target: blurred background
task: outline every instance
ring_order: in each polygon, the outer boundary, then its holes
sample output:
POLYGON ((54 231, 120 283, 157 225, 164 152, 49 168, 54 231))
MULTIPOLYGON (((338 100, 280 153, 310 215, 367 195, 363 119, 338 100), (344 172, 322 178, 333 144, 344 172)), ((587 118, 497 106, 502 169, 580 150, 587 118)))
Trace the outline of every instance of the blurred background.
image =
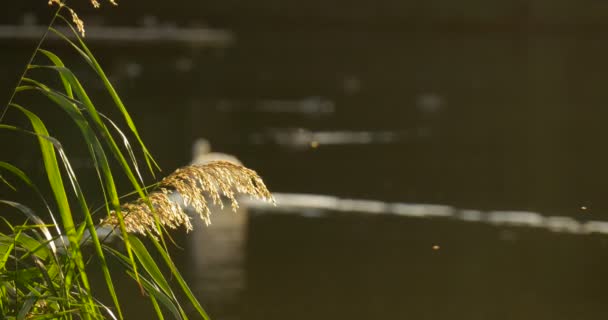
MULTIPOLYGON (((444 1, 440 0, 319 1, 315 0, 183 1, 120 1, 117 8, 107 5, 96 11, 83 3, 75 7, 87 25, 87 40, 121 95, 143 137, 165 173, 191 162, 193 142, 202 137, 211 142, 212 150, 232 154, 260 174, 277 197, 277 208, 249 202, 239 215, 219 213, 218 227, 203 228, 179 239, 184 249, 176 249, 176 259, 213 319, 600 319, 607 315, 608 219, 608 151, 606 147, 608 106, 608 2, 597 0, 444 1)), ((3 5, 0 24, 0 101, 6 101, 52 13, 44 1, 14 1, 3 5)), ((15 152, 7 156, 26 170, 42 172, 35 144, 14 138, 1 143, 15 152)), ((85 150, 73 139, 75 128, 62 127, 57 131, 82 176, 96 180, 85 150)), ((133 293, 129 312, 139 318, 150 309, 145 299, 133 293)), ((102 93, 88 67, 74 59, 73 69, 102 93)), ((71 50, 52 38, 44 46, 69 57, 71 50)), ((64 122, 68 117, 40 106, 48 121, 64 122)), ((137 292, 132 282, 125 281, 125 290, 137 292)))

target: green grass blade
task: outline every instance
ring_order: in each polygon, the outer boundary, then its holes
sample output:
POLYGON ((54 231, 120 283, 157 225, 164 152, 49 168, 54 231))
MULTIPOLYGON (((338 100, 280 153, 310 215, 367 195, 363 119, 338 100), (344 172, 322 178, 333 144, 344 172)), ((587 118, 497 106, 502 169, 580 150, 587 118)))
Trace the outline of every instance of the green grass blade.
POLYGON ((5 236, 1 234, 0 235, 0 254, 2 254, 2 256, 0 259, 0 270, 3 270, 16 244, 14 240, 14 238, 5 236), (8 244, 3 244, 2 238, 4 238, 6 237, 6 243, 8 244))
MULTIPOLYGON (((23 171, 9 163, 2 161, 0 161, 0 168, 2 168, 8 171, 18 177, 27 184, 29 185, 33 185, 31 181, 23 171)), ((15 191, 17 191, 16 187, 12 186, 2 175, 0 175, 0 179, 12 189, 15 191)))
MULTIPOLYGON (((68 69, 63 67, 41 66, 30 66, 33 68, 49 68, 61 73, 68 81, 72 87, 75 93, 98 129, 105 138, 108 145, 123 168, 125 173, 138 193, 141 198, 147 200, 147 196, 144 190, 138 182, 124 156, 117 145, 108 129, 103 122, 100 115, 80 83, 73 73, 68 69)), ((34 89, 42 90, 44 94, 50 94, 55 99, 65 99, 65 97, 46 87, 32 80, 29 80, 37 86, 34 89)), ((114 204, 114 209, 118 218, 120 228, 123 238, 127 239, 127 233, 124 224, 122 214, 119 207, 114 204)), ((130 257, 133 258, 128 239, 125 244, 130 257)), ((160 224, 157 215, 155 215, 156 224, 160 231, 160 224)), ((111 194, 110 199, 117 200, 118 198, 116 194, 111 194)), ((161 240, 166 248, 162 235, 161 240)), ((153 206, 148 202, 149 207, 153 206)))
MULTIPOLYGON (((56 55, 48 50, 38 49, 38 52, 40 52, 50 59, 55 66, 64 67, 66 67, 65 66, 62 60, 56 55)), ((68 97, 73 98, 73 95, 72 88, 68 80, 61 74, 60 73, 60 78, 65 90, 65 92, 68 97)))
POLYGON ((12 105, 24 113, 29 119, 35 132, 39 135, 38 138, 48 179, 61 214, 63 225, 71 245, 78 245, 75 231, 75 227, 71 211, 66 194, 62 176, 59 167, 55 150, 56 145, 60 142, 51 143, 49 139, 42 138, 41 136, 51 137, 41 119, 28 110, 16 104, 12 105))
MULTIPOLYGON (((55 230, 60 238, 62 233, 58 223, 53 212, 50 207, 48 203, 36 185, 32 181, 23 171, 9 163, 0 161, 0 168, 8 170, 11 173, 18 177, 24 182, 32 189, 33 189, 45 206, 54 224, 55 230)), ((56 253, 55 249, 53 253, 56 253)), ((55 255, 55 261, 57 258, 55 255)))
POLYGON ((16 319, 19 320, 23 320, 27 317, 29 312, 34 305, 35 303, 38 299, 39 298, 35 296, 34 292, 30 292, 27 298, 23 304, 22 305, 17 315, 16 319))
POLYGON ((134 168, 140 180, 143 184, 143 178, 139 169, 139 168, 135 154, 128 139, 124 133, 120 129, 112 120, 103 114, 99 113, 100 116, 110 124, 119 135, 120 136, 127 151, 131 161, 134 165, 134 168))
POLYGON ((144 268, 148 273, 161 288, 165 294, 170 295, 171 291, 170 287, 160 270, 141 241, 137 236, 133 235, 129 235, 129 239, 132 245, 135 254, 140 262, 144 268))
POLYGON ((14 186, 0 174, 0 182, 4 183, 6 185, 11 189, 14 191, 17 191, 17 188, 14 186))
MULTIPOLYGON (((88 299, 83 311, 86 316, 95 312, 91 312, 94 308, 94 304, 91 299, 90 287, 84 266, 84 262, 79 245, 79 239, 75 227, 71 209, 68 200, 62 176, 55 151, 55 147, 63 158, 62 148, 59 142, 51 138, 46 127, 40 118, 33 113, 17 104, 11 104, 11 106, 16 108, 26 115, 38 137, 40 147, 47 176, 60 213, 61 218, 71 249, 70 251, 72 262, 78 270, 78 273, 84 287, 88 294, 84 299, 88 299), (53 144, 49 141, 55 141, 53 144)), ((68 276, 66 282, 68 288, 72 278, 68 276)), ((67 159, 63 159, 64 165, 69 166, 67 159)), ((76 182, 70 179, 72 183, 76 182)))
MULTIPOLYGON (((109 191, 110 200, 118 218, 120 228, 123 238, 127 238, 126 228, 120 208, 119 198, 116 190, 108 163, 102 148, 86 120, 75 105, 76 101, 71 100, 63 94, 59 93, 32 79, 26 79, 35 85, 30 89, 39 91, 56 103, 72 117, 81 130, 86 139, 89 146, 95 148, 91 153, 93 157, 98 156, 102 170, 106 179, 106 190, 109 191)), ((101 134, 114 155, 122 166, 127 176, 142 198, 146 199, 147 197, 144 191, 133 174, 128 163, 112 137, 111 134, 101 119, 94 106, 80 83, 70 70, 60 67, 44 67, 58 71, 67 79, 80 99, 82 104, 88 112, 97 128, 101 131, 101 134)), ((127 239, 125 246, 134 266, 136 266, 131 250, 129 241, 127 239)), ((96 250, 101 253, 101 247, 96 245, 96 250)), ((96 236, 95 230, 90 230, 91 234, 96 236)), ((85 215, 85 218, 89 219, 89 215, 85 215)), ((107 286, 112 286, 109 282, 107 286)), ((40 66, 31 66, 35 68, 40 66)))
POLYGON ((167 254, 164 249, 157 241, 152 241, 157 250, 161 255, 167 265, 180 286, 182 290, 186 295, 189 300, 204 320, 208 320, 210 319, 208 315, 204 310, 179 272, 176 267, 172 260, 167 254))
POLYGON ((29 185, 33 185, 33 184, 30 178, 21 170, 15 166, 9 163, 2 161, 0 161, 0 168, 3 168, 12 173, 18 177, 29 185))
MULTIPOLYGON (((155 286, 148 280, 142 277, 142 284, 149 296, 159 319, 164 319, 164 317, 158 303, 159 302, 173 315, 175 319, 183 319, 178 309, 171 299, 155 286)), ((135 278, 132 272, 127 273, 135 279, 135 278)))
POLYGON ((156 263, 147 250, 144 245, 138 237, 134 235, 129 235, 131 243, 133 244, 133 249, 140 262, 144 268, 163 292, 166 296, 171 297, 175 306, 179 309, 181 315, 185 320, 187 317, 170 287, 164 276, 161 272, 156 263))
POLYGON ((122 101, 116 91, 98 62, 79 35, 69 22, 63 16, 58 16, 69 26, 76 36, 80 47, 73 42, 59 31, 53 28, 50 28, 51 31, 57 34, 61 37, 75 49, 93 69, 98 75, 104 84, 104 85, 111 96, 115 104, 122 114, 127 124, 138 141, 142 149, 147 164, 150 171, 153 176, 155 175, 155 168, 160 170, 160 168, 143 142, 133 121, 122 101))
POLYGON ((36 266, 40 272, 45 282, 46 286, 50 290, 52 295, 59 298, 59 294, 56 289, 55 284, 51 278, 47 269, 43 262, 38 258, 35 256, 33 256, 33 259, 36 266))
MULTIPOLYGON (((53 238, 50 232, 40 217, 34 213, 35 212, 26 206, 19 203, 0 199, 0 203, 6 204, 15 208, 22 212, 26 217, 36 223, 39 227, 48 242, 52 252, 56 252, 56 248, 53 242, 53 238)), ((2 165, 0 162, 0 166, 2 165)))
MULTIPOLYGON (((106 141, 119 162, 122 166, 127 176, 142 198, 146 197, 143 191, 139 182, 143 183, 143 179, 140 178, 138 182, 129 165, 108 129, 103 122, 99 113, 80 82, 70 70, 64 67, 56 66, 40 66, 34 65, 30 68, 46 68, 54 70, 61 74, 62 78, 65 78, 70 84, 83 107, 87 110, 88 114, 91 118, 93 123, 96 127, 106 139, 103 139, 106 141)), ((45 94, 52 94, 52 97, 57 98, 62 95, 57 92, 37 82, 35 82, 39 89, 43 90, 45 94)), ((33 82, 33 80, 27 79, 33 82)))
MULTIPOLYGON (((107 159, 100 143, 86 120, 77 107, 65 97, 47 88, 40 88, 47 96, 62 108, 72 119, 76 123, 85 139, 86 144, 89 148, 90 154, 94 158, 98 168, 100 167, 104 173, 106 188, 112 189, 113 201, 113 206, 119 207, 117 192, 107 159)), ((83 193, 71 168, 68 172, 73 178, 74 189, 81 209, 85 218, 86 224, 91 235, 96 253, 100 260, 105 280, 109 291, 117 310, 119 316, 122 320, 122 313, 119 302, 103 252, 100 242, 95 231, 94 223, 83 193)), ((36 85, 36 82, 32 80, 36 85)))
POLYGON ((155 311, 159 320, 164 320, 164 317, 159 305, 157 299, 154 294, 150 294, 149 297, 155 311))
MULTIPOLYGON (((159 282, 153 279, 149 280, 142 276, 142 284, 144 288, 149 295, 155 308, 158 308, 157 302, 160 301, 164 307, 172 313, 176 319, 181 319, 183 311, 180 305, 170 297, 175 295, 171 291, 169 296, 164 293, 165 290, 159 289, 159 282)), ((126 268, 131 269, 128 257, 125 256, 115 249, 104 245, 104 248, 117 258, 126 268)), ((160 310, 156 310, 159 319, 163 319, 162 313, 160 310)), ((127 270, 127 273, 134 279, 136 279, 132 271, 127 270)), ((159 269, 156 266, 151 268, 159 269)), ((160 281, 166 282, 164 279, 160 281)))

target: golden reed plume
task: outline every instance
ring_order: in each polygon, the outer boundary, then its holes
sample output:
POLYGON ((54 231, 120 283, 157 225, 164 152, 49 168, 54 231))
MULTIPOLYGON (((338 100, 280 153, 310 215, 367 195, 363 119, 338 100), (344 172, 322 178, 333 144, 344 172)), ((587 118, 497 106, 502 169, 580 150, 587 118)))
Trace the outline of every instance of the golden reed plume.
MULTIPOLYGON (((64 7, 68 9, 71 15, 73 23, 74 23, 78 31, 81 35, 83 38, 85 35, 84 22, 81 20, 73 9, 65 5, 65 1, 59 0, 49 0, 48 3, 49 6, 53 6, 51 5, 56 4, 61 8, 62 8, 64 7)), ((90 0, 91 5, 95 8, 99 8, 100 4, 98 0, 90 0)), ((118 5, 116 1, 114 0, 108 0, 111 4, 116 5, 118 5)))
MULTIPOLYGON (((124 204, 121 208, 127 232, 146 235, 147 233, 158 234, 154 216, 156 214, 161 225, 173 229, 182 226, 188 231, 193 230, 189 215, 183 209, 192 208, 208 226, 210 222, 211 211, 209 207, 211 203, 223 209, 222 195, 230 201, 233 212, 239 207, 236 197, 236 193, 246 194, 254 198, 274 203, 274 199, 262 180, 256 172, 242 166, 226 161, 215 161, 200 165, 192 165, 178 169, 160 182, 158 191, 150 193, 149 197, 154 213, 143 199, 124 204), (173 193, 178 193, 182 200, 175 198, 173 193)), ((103 225, 117 226, 119 222, 114 211, 102 222, 103 225)))

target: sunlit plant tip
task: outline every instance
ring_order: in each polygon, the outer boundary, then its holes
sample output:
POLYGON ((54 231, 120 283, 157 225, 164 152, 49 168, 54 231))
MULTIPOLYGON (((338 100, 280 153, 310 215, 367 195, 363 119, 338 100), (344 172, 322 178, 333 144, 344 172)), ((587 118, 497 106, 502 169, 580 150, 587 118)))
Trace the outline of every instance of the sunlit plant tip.
MULTIPOLYGON (((210 204, 223 208, 222 196, 228 199, 234 212, 239 206, 235 193, 246 194, 253 198, 274 203, 274 199, 262 180, 255 171, 227 161, 216 161, 201 165, 192 165, 180 168, 162 180, 159 185, 159 190, 151 193, 149 197, 155 212, 153 212, 143 198, 123 205, 121 209, 124 215, 124 221, 127 232, 143 234, 151 233, 156 234, 160 233, 156 227, 154 214, 156 214, 161 225, 174 229, 181 226, 185 227, 188 232, 192 229, 190 217, 183 209, 192 208, 207 225, 211 222, 210 204), (176 191, 181 199, 172 196, 176 191)), ((101 222, 106 225, 117 226, 119 222, 115 212, 112 212, 109 218, 101 222)))

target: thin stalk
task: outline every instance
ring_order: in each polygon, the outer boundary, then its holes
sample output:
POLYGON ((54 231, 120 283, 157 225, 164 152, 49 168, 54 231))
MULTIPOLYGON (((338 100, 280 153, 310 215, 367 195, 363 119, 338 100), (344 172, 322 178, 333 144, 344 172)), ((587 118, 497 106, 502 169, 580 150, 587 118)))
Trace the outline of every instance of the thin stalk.
POLYGON ((59 14, 63 6, 59 6, 52 18, 47 28, 41 38, 38 42, 23 71, 16 84, 14 88, 16 88, 12 92, 10 97, 0 116, 0 123, 2 123, 5 115, 9 107, 12 103, 17 91, 16 89, 20 86, 27 72, 29 67, 32 63, 36 56, 42 44, 46 39, 49 33, 51 28, 59 14))

